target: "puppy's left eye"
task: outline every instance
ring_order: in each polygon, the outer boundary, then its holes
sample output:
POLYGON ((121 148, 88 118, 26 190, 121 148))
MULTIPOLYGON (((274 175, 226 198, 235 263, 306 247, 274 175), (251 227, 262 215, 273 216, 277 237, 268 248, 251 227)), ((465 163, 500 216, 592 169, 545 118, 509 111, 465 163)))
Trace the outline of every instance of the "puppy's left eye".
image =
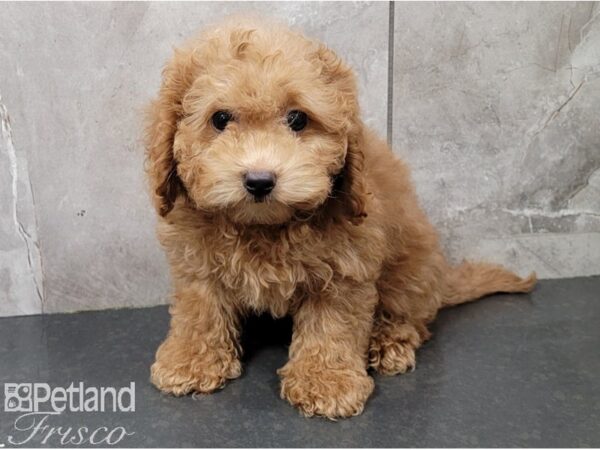
POLYGON ((297 110, 293 110, 288 113, 286 118, 288 126, 293 130, 297 132, 300 131, 306 127, 308 123, 308 118, 307 114, 301 111, 297 110))

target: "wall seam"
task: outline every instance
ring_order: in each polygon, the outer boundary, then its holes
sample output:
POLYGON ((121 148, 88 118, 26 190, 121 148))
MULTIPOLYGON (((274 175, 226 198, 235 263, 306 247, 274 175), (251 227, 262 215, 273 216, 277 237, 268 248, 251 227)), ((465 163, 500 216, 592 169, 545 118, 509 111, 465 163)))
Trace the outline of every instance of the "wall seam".
POLYGON ((394 41, 395 21, 394 17, 395 11, 395 7, 394 0, 390 0, 389 3, 389 9, 388 16, 389 20, 388 27, 388 63, 387 84, 388 82, 387 91, 387 139, 388 145, 392 146, 393 132, 393 95, 394 61, 394 41))

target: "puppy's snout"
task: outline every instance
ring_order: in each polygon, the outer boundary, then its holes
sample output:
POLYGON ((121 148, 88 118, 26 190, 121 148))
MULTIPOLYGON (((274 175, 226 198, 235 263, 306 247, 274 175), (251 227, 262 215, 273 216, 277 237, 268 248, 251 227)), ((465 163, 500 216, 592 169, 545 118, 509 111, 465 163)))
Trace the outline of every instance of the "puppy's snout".
POLYGON ((244 176, 244 186, 246 190, 256 198, 259 199, 263 198, 271 192, 275 186, 276 182, 275 174, 273 172, 265 171, 252 171, 246 173, 244 176))

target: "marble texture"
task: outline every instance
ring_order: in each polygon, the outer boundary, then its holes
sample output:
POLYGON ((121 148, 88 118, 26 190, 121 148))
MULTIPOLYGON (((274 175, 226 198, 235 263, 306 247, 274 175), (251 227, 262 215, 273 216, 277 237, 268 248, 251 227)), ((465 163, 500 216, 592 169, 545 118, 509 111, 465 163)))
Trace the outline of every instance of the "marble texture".
POLYGON ((0 315, 13 315, 38 314, 42 312, 43 289, 40 251, 38 241, 34 210, 34 202, 30 183, 27 159, 22 151, 17 152, 13 138, 10 118, 0 95, 0 238, 0 315))
POLYGON ((600 131, 597 118, 600 112, 600 22, 598 3, 528 3, 396 3, 394 13, 395 23, 393 73, 393 143, 395 151, 410 163, 419 194, 432 220, 439 228, 447 251, 455 261, 465 257, 490 260, 506 264, 523 273, 534 269, 543 279, 600 273, 600 131))
POLYGON ((600 274, 600 132, 597 123, 600 101, 600 20, 596 3, 395 3, 393 27, 390 31, 390 4, 386 2, 329 3, 319 2, 236 3, 232 2, 13 3, 0 3, 0 109, 2 122, 0 156, 0 316, 161 304, 168 299, 168 270, 154 235, 154 219, 142 174, 141 111, 159 87, 161 67, 177 45, 209 23, 231 13, 256 13, 276 16, 328 43, 357 70, 365 121, 392 140, 395 151, 411 164, 420 197, 440 231, 451 259, 483 258, 505 263, 524 273, 532 269, 547 278, 600 274))

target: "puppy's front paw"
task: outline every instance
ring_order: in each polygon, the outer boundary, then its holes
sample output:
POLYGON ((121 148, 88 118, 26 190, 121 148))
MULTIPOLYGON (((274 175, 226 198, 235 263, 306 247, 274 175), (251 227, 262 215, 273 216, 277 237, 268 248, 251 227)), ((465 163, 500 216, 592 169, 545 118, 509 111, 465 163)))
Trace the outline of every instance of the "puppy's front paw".
POLYGON ((277 372, 282 376, 281 389, 281 397, 297 407, 306 416, 320 415, 331 419, 348 417, 360 414, 363 410, 364 406, 374 387, 374 380, 364 372, 351 369, 331 369, 313 366, 299 365, 289 363, 277 372))
POLYGON ((172 353, 167 351, 168 347, 163 344, 158 352, 156 361, 151 368, 151 381, 159 389, 164 392, 179 396, 188 394, 192 392, 205 393, 210 393, 224 386, 226 380, 236 378, 241 375, 241 365, 236 355, 225 352, 220 353, 215 351, 204 352, 200 355, 191 355, 180 351, 172 353))

